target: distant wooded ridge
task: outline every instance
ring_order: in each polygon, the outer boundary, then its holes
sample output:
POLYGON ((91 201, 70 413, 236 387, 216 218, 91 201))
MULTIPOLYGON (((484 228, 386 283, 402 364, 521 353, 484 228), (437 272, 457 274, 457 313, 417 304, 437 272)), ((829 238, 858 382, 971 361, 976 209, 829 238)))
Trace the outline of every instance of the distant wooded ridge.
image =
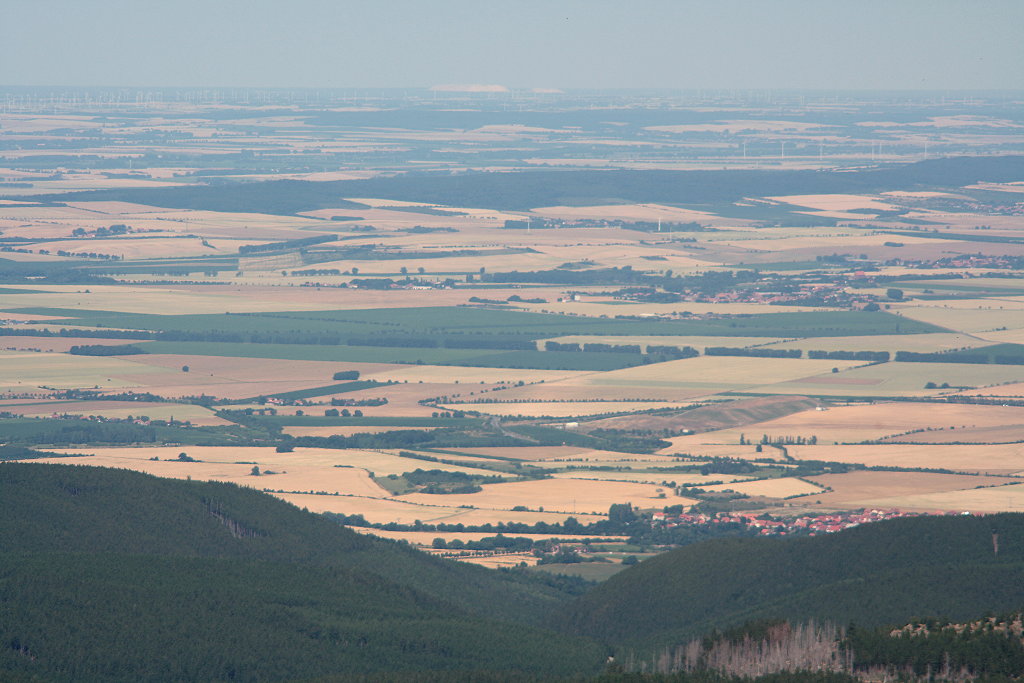
POLYGON ((239 211, 285 215, 325 208, 361 207, 341 197, 371 197, 464 207, 479 207, 500 210, 522 210, 544 206, 624 203, 712 204, 733 202, 743 198, 797 194, 862 193, 929 187, 956 187, 979 182, 1004 182, 1024 179, 1024 155, 983 157, 950 157, 860 171, 764 170, 678 171, 654 170, 605 170, 529 171, 502 173, 483 172, 410 174, 369 179, 319 182, 292 180, 244 183, 234 185, 173 187, 167 188, 102 190, 34 196, 34 202, 83 201, 122 201, 172 208, 234 212, 239 211))

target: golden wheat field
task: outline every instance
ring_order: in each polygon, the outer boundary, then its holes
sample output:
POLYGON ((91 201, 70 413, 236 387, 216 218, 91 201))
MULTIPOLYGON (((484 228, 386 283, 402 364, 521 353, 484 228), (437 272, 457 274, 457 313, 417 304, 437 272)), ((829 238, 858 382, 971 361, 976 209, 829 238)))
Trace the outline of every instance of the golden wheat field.
POLYGON ((700 487, 709 491, 733 491, 744 495, 784 499, 820 493, 824 489, 820 486, 798 478, 786 477, 775 479, 767 479, 751 481, 726 483, 700 487))
POLYGON ((831 474, 809 477, 810 481, 832 489, 828 492, 800 499, 802 503, 829 508, 853 509, 866 507, 883 508, 912 509, 940 512, 947 511, 958 511, 962 509, 954 503, 958 497, 967 495, 979 487, 1008 484, 1015 484, 1017 480, 1000 477, 962 475, 920 472, 880 472, 859 471, 840 474, 831 474))
POLYGON ((559 418, 629 412, 638 412, 650 410, 682 408, 692 404, 686 403, 623 401, 553 402, 513 402, 491 403, 456 403, 444 404, 444 408, 451 410, 472 411, 488 415, 534 417, 554 417, 559 418))
MULTIPOLYGON (((420 504, 395 498, 364 498, 345 496, 281 493, 273 494, 299 507, 318 513, 329 512, 350 515, 361 514, 369 523, 382 523, 395 522, 403 524, 412 524, 417 520, 427 523, 437 523, 475 525, 504 522, 520 522, 533 525, 538 522, 561 523, 572 515, 567 513, 505 510, 499 509, 470 509, 444 505, 444 500, 420 504)), ((598 515, 583 517, 577 515, 584 522, 591 522, 604 517, 598 515)))
POLYGON ((752 357, 701 356, 698 357, 618 370, 592 375, 586 378, 587 383, 602 386, 613 386, 618 384, 660 386, 680 385, 711 390, 723 391, 728 389, 786 382, 830 372, 834 366, 842 369, 855 367, 863 363, 855 361, 814 360, 806 359, 773 359, 769 362, 752 357))
POLYGON ((730 475, 712 474, 704 475, 697 473, 672 471, 667 469, 659 472, 657 468, 649 468, 641 470, 607 471, 577 470, 555 473, 552 477, 562 479, 578 479, 604 481, 619 481, 645 483, 660 485, 664 482, 668 482, 677 486, 687 485, 694 486, 703 486, 709 483, 726 483, 746 481, 749 477, 738 475, 730 475))
MULTIPOLYGON (((531 510, 555 511, 568 514, 587 513, 605 513, 612 504, 628 502, 639 508, 648 509, 677 504, 689 505, 695 503, 693 499, 678 496, 669 488, 637 483, 551 479, 523 481, 484 485, 482 492, 471 494, 451 494, 443 497, 448 505, 468 505, 484 509, 508 510, 517 506, 524 506, 531 510)), ((431 502, 438 497, 421 493, 401 495, 400 500, 419 503, 431 502)))
POLYGON ((1006 474, 1018 471, 1024 463, 1024 443, 990 444, 931 444, 887 443, 875 445, 838 445, 788 446, 787 450, 791 456, 799 460, 818 460, 838 462, 859 463, 870 466, 946 469, 955 471, 1006 474))
MULTIPOLYGON (((494 536, 494 532, 406 531, 395 531, 362 527, 348 527, 354 531, 389 539, 406 541, 414 545, 429 546, 434 539, 440 537, 446 540, 475 541, 494 536)), ((506 536, 521 538, 529 538, 536 541, 555 540, 566 537, 565 535, 536 533, 505 533, 506 536)), ((611 541, 618 541, 627 540, 625 536, 596 535, 587 538, 611 541)))
POLYGON ((900 402, 896 403, 879 402, 870 404, 843 405, 801 412, 770 420, 728 429, 675 438, 672 443, 681 446, 692 444, 726 444, 739 443, 741 435, 745 440, 759 440, 766 434, 771 441, 801 438, 805 440, 812 437, 817 439, 818 444, 853 443, 902 435, 911 441, 924 436, 919 430, 942 430, 934 433, 949 441, 956 441, 961 430, 975 428, 1015 428, 1024 434, 1024 407, 900 402))
MULTIPOLYGON (((292 452, 278 453, 274 447, 248 446, 244 447, 224 446, 143 446, 135 447, 64 449, 56 452, 91 454, 87 461, 96 464, 112 462, 113 466, 134 467, 134 463, 149 463, 157 461, 180 467, 186 476, 189 472, 188 467, 194 465, 226 465, 245 464, 248 471, 254 465, 275 471, 314 470, 322 472, 325 478, 330 478, 342 470, 371 472, 377 476, 398 475, 428 466, 432 469, 491 475, 496 473, 475 468, 436 462, 426 463, 422 460, 398 456, 398 451, 354 449, 334 449, 295 447, 292 452), (175 462, 182 451, 200 463, 175 462)), ((263 488, 283 488, 270 483, 284 480, 265 476, 263 488)))

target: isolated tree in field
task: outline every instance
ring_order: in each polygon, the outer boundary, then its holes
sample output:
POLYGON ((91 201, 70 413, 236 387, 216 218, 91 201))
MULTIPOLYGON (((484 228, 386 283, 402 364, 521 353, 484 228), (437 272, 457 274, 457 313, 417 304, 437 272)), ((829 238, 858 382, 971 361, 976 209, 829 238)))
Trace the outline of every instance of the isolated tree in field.
POLYGON ((887 298, 894 300, 901 300, 904 298, 904 294, 903 290, 896 288, 889 288, 886 292, 887 298))
POLYGON ((251 470, 250 474, 253 476, 261 476, 261 472, 259 466, 254 465, 251 470))
POLYGON ((183 371, 182 372, 186 373, 190 372, 190 366, 187 365, 183 365, 181 369, 183 371))

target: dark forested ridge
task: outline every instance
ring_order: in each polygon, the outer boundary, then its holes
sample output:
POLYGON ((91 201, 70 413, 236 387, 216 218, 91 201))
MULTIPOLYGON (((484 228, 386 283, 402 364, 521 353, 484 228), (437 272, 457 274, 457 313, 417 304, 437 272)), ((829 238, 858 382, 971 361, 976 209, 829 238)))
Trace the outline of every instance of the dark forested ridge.
POLYGON ((333 674, 368 674, 381 671, 517 670, 552 676, 597 670, 602 650, 589 642, 531 626, 568 595, 533 578, 435 559, 405 546, 360 535, 256 491, 223 484, 162 480, 129 471, 6 462, 0 469, 0 676, 11 674, 57 681, 120 680, 291 680, 333 674))
POLYGON ((612 170, 590 171, 537 171, 506 173, 414 174, 358 180, 318 182, 283 180, 223 186, 105 190, 36 196, 32 199, 43 202, 72 200, 123 201, 173 208, 289 214, 323 208, 342 208, 353 205, 343 197, 371 197, 459 206, 514 210, 543 206, 623 202, 693 203, 702 204, 737 201, 744 197, 800 194, 873 192, 936 186, 954 187, 981 181, 997 182, 1019 180, 1024 158, 1017 156, 943 158, 856 172, 795 170, 655 171, 612 170))
MULTIPOLYGON (((363 536, 262 493, 228 484, 166 480, 126 470, 4 462, 0 471, 0 680, 36 681, 523 680, 582 680, 597 674, 610 651, 620 660, 680 644, 689 637, 757 619, 797 621, 816 618, 859 625, 848 637, 859 663, 922 668, 952 650, 966 665, 1018 672, 1019 648, 986 654, 989 643, 1004 644, 986 635, 962 647, 945 635, 892 644, 878 625, 912 623, 915 616, 932 614, 958 620, 1019 608, 1024 577, 1024 515, 912 518, 868 525, 833 535, 795 539, 727 539, 696 544, 649 559, 574 600, 558 583, 441 560, 394 542, 363 536)), ((596 681, 732 681, 731 675, 699 671, 661 676, 607 672, 596 681)), ((800 680, 855 680, 845 674, 822 672, 800 680)), ((795 680, 776 674, 762 680, 795 680)))
POLYGON ((985 612, 1019 608, 1024 596, 1020 590, 1024 576, 1024 514, 1004 514, 981 517, 966 516, 908 518, 866 525, 832 535, 787 539, 722 539, 689 546, 650 559, 615 576, 578 599, 562 616, 564 628, 611 642, 640 648, 672 643, 707 631, 761 618, 803 619, 815 618, 869 625, 904 622, 917 615, 940 614, 954 619, 974 617, 985 612), (998 533, 998 555, 992 539, 998 533))

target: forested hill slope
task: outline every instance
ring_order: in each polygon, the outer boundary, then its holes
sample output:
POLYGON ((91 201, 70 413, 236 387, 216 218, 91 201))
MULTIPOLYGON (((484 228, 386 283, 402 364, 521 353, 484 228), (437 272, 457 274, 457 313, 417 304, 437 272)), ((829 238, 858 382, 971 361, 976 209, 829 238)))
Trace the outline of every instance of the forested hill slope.
POLYGON ((1024 514, 908 518, 857 527, 834 535, 788 539, 723 539, 692 545, 655 557, 617 575, 570 604, 560 618, 563 629, 634 648, 655 647, 750 620, 767 618, 799 620, 812 617, 842 623, 853 621, 861 625, 900 623, 919 615, 942 615, 956 620, 991 611, 1018 609, 1024 602, 1024 514), (998 555, 992 539, 998 533, 998 555))
POLYGON ((0 467, 0 551, 48 551, 188 556, 310 563, 370 572, 478 613, 524 621, 535 621, 567 595, 526 576, 494 572, 475 566, 436 558, 395 542, 357 534, 333 522, 255 490, 222 483, 167 480, 124 470, 76 466, 6 463, 0 467))
POLYGON ((518 576, 440 560, 395 543, 362 536, 261 493, 231 485, 158 479, 133 472, 89 467, 0 463, 0 679, 15 673, 45 680, 286 680, 338 674, 442 670, 522 670, 550 676, 593 671, 603 659, 600 649, 587 641, 529 626, 567 596, 551 587, 518 576))

